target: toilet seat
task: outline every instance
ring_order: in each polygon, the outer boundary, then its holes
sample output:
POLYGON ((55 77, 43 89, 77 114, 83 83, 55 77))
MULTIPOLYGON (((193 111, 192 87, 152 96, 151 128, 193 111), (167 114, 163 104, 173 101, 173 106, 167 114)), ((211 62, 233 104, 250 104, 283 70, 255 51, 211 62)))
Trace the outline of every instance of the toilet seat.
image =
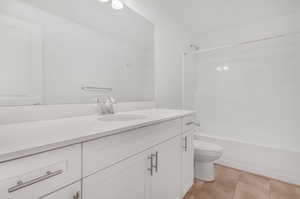
POLYGON ((195 153, 200 155, 207 156, 218 156, 222 154, 222 147, 215 144, 208 143, 197 140, 194 140, 194 145, 195 153))

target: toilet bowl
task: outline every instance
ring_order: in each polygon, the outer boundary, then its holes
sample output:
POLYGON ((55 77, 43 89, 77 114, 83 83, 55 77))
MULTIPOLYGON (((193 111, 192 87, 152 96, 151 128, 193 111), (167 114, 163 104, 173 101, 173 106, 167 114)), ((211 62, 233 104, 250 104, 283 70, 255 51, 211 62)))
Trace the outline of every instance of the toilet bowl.
POLYGON ((215 161, 221 157, 222 153, 222 147, 215 144, 204 142, 201 141, 196 139, 197 140, 194 140, 195 163, 194 168, 195 178, 196 178, 203 181, 214 181, 215 177, 214 165, 214 161, 215 161))

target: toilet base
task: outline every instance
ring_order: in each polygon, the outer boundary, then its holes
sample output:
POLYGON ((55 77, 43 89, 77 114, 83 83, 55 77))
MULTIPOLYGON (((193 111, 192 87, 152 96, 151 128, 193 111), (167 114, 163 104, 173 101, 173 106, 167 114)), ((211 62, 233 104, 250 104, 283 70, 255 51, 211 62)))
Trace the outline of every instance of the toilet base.
POLYGON ((214 162, 205 162, 195 161, 194 171, 195 177, 195 178, 203 181, 210 182, 215 180, 215 175, 214 162))

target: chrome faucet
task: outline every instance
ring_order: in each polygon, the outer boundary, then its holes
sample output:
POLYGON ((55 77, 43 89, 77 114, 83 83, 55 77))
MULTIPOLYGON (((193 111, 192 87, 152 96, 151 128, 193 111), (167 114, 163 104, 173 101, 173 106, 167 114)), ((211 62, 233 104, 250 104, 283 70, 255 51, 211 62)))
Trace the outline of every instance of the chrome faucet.
POLYGON ((115 113, 114 108, 115 103, 116 105, 116 101, 113 97, 109 96, 102 96, 97 98, 97 105, 99 113, 100 114, 104 115, 109 114, 113 114, 115 113))
MULTIPOLYGON (((97 110, 99 115, 114 114, 114 105, 116 104, 116 100, 112 97, 107 95, 97 95, 98 97, 96 98, 97 102, 97 110)), ((95 93, 102 92, 100 93, 107 92, 112 92, 112 88, 102 87, 88 86, 85 86, 81 87, 81 90, 88 93, 93 93, 93 96, 95 93)))

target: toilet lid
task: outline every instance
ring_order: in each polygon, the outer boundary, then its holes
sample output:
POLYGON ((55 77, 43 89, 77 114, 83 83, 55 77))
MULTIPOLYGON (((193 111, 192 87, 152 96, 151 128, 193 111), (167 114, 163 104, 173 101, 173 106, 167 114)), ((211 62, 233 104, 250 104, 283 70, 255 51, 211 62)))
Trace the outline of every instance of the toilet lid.
POLYGON ((194 140, 194 146, 196 150, 205 151, 220 152, 222 151, 222 147, 215 144, 207 143, 208 142, 203 142, 198 140, 194 140))

